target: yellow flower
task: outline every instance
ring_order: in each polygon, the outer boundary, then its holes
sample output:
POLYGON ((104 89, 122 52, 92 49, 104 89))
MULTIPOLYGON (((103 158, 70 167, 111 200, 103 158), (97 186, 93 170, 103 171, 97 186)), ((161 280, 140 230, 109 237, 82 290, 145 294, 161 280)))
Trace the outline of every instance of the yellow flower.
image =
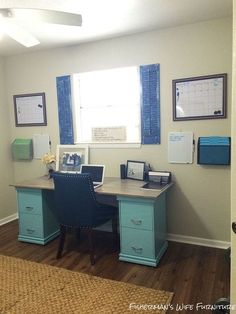
POLYGON ((42 157, 42 162, 46 165, 56 162, 56 156, 54 154, 48 153, 46 154, 42 157))

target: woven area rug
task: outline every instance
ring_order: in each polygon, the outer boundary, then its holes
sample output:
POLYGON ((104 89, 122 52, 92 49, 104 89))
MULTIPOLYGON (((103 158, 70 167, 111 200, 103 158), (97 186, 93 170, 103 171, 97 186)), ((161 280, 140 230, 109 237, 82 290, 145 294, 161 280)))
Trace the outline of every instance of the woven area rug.
POLYGON ((67 270, 60 268, 37 263, 15 258, 0 255, 0 313, 7 314, 51 314, 66 313, 70 314, 77 313, 97 313, 101 314, 120 313, 145 313, 149 312, 160 313, 166 313, 163 309, 167 308, 171 301, 173 294, 169 292, 161 291, 110 280, 67 270))

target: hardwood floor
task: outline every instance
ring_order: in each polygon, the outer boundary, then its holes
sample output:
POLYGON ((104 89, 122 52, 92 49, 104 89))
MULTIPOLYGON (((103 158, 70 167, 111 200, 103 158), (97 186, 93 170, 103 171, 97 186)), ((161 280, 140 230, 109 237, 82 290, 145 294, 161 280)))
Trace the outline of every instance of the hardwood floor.
POLYGON ((142 286, 174 292, 174 296, 172 302, 175 310, 168 311, 175 314, 176 304, 193 305, 194 309, 190 310, 180 311, 183 313, 213 313, 210 311, 200 310, 196 311, 196 303, 200 302, 207 305, 214 304, 217 299, 221 297, 229 297, 229 291, 230 266, 226 256, 226 250, 169 242, 168 249, 157 268, 122 262, 118 261, 118 250, 116 253, 112 247, 111 235, 108 233, 97 232, 97 237, 96 249, 97 259, 95 265, 91 266, 86 244, 87 238, 82 233, 80 244, 78 242, 74 234, 70 234, 66 240, 65 250, 61 259, 57 260, 56 258, 58 239, 53 240, 48 244, 44 246, 20 242, 17 240, 18 230, 18 220, 0 227, 0 254, 22 258, 28 260, 42 263, 94 275, 101 277, 130 283, 142 286))

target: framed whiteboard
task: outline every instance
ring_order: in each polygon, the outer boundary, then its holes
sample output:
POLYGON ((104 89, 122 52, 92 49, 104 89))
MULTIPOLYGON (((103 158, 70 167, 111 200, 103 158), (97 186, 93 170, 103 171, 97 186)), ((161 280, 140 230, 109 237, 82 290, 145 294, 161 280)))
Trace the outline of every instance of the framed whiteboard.
POLYGON ((168 137, 168 162, 171 163, 184 163, 188 164, 193 162, 193 150, 194 146, 193 145, 193 132, 169 132, 168 137))
POLYGON ((173 121, 183 120, 206 119, 213 119, 226 118, 227 85, 227 74, 215 74, 217 75, 202 76, 182 79, 172 80, 173 106, 173 121))
POLYGON ((46 112, 46 108, 45 93, 36 93, 32 94, 28 94, 14 95, 13 98, 14 102, 15 118, 15 124, 17 127, 20 126, 42 126, 47 125, 46 112))

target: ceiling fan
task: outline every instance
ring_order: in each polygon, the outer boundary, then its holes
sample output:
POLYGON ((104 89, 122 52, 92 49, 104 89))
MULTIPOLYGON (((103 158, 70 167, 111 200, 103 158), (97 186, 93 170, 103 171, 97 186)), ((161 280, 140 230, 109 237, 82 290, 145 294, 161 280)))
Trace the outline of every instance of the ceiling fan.
POLYGON ((32 23, 39 22, 45 23, 65 25, 72 26, 82 26, 82 16, 79 14, 70 13, 66 12, 52 10, 42 9, 4 8, 0 8, 0 30, 7 34, 10 37, 21 44, 26 47, 31 47, 40 44, 39 40, 34 36, 26 29, 16 22, 32 21, 32 23))

